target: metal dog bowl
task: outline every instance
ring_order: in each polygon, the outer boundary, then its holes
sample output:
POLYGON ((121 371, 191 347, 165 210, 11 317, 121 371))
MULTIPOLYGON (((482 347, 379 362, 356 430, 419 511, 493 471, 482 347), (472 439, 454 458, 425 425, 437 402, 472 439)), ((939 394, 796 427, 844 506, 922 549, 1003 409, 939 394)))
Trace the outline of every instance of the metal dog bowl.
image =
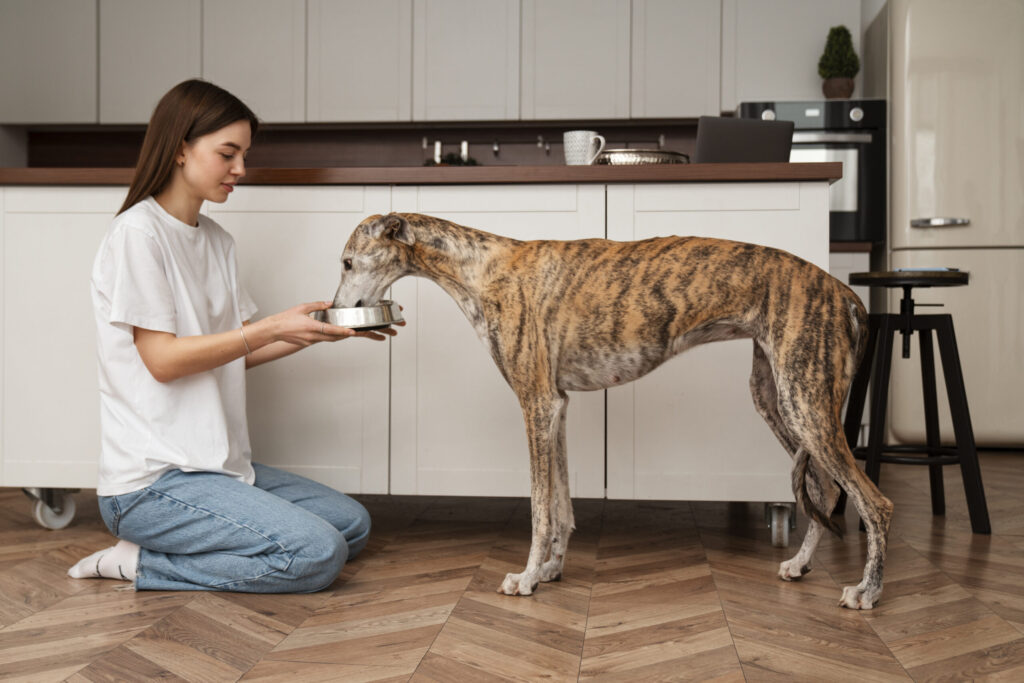
POLYGON ((317 321, 357 330, 372 330, 385 328, 395 323, 403 322, 400 308, 398 304, 389 300, 381 300, 377 305, 371 306, 348 308, 332 308, 310 312, 309 316, 317 321))
POLYGON ((689 162, 689 155, 667 150, 647 149, 607 149, 597 156, 593 163, 597 165, 637 165, 660 164, 677 164, 689 162))

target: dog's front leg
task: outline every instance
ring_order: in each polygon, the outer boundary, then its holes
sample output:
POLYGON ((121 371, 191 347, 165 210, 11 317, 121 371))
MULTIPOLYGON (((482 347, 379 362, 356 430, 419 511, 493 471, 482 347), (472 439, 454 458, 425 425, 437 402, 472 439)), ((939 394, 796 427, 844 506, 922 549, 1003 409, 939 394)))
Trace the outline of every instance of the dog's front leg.
POLYGON ((563 392, 561 408, 559 412, 559 423, 556 428, 557 439, 552 457, 551 477, 553 490, 550 503, 553 535, 549 559, 542 565, 540 578, 541 582, 558 581, 561 577, 570 536, 575 527, 569 487, 566 439, 566 418, 568 398, 563 392))
POLYGON ((509 573, 497 591, 509 595, 531 595, 542 579, 541 569, 551 550, 553 533, 552 516, 553 487, 552 482, 553 453, 558 443, 558 430, 566 399, 559 396, 544 395, 521 397, 530 453, 532 535, 530 551, 526 568, 521 574, 509 573))

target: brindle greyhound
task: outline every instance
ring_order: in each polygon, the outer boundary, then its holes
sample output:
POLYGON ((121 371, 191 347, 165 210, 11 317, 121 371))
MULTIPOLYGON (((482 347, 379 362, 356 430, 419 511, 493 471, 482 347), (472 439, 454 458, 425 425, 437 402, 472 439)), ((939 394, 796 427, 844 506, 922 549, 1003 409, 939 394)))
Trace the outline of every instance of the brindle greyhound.
POLYGON ((868 540, 867 560, 860 585, 844 587, 839 605, 870 610, 880 597, 887 536, 893 505, 856 465, 844 435, 839 412, 866 342, 867 320, 863 304, 849 288, 814 265, 783 251, 758 245, 694 237, 664 237, 629 243, 595 239, 572 241, 517 241, 420 214, 393 214, 367 217, 353 233, 342 254, 343 271, 333 305, 343 307, 375 304, 395 280, 410 275, 431 279, 452 296, 471 323, 521 404, 531 453, 532 543, 525 571, 507 575, 498 592, 529 596, 540 582, 559 580, 574 521, 568 484, 565 424, 568 391, 597 390, 636 380, 690 346, 715 340, 753 338, 753 369, 750 381, 755 406, 795 461, 792 478, 794 494, 811 520, 798 554, 780 565, 779 576, 788 582, 806 574, 824 527, 842 535, 830 516, 842 486, 865 523, 868 540))

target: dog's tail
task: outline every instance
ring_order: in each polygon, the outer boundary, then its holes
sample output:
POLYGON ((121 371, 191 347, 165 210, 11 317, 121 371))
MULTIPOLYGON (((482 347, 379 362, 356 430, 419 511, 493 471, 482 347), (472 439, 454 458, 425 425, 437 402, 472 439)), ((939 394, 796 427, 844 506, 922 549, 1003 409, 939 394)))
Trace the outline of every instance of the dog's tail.
POLYGON ((815 506, 807 490, 806 483, 809 460, 809 453, 801 447, 796 454, 792 477, 792 487, 797 502, 808 516, 815 520, 840 538, 843 538, 843 531, 838 524, 829 518, 827 513, 824 513, 815 506))

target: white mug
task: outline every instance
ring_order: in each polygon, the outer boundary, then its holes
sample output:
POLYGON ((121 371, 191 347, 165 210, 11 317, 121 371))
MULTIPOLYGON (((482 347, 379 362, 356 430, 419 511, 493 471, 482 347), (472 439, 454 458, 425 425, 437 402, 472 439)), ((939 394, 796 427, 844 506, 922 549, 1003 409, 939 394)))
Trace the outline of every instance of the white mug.
POLYGON ((603 150, 605 146, 605 139, 595 131, 581 130, 566 131, 563 136, 564 152, 567 165, 590 165, 603 150))

